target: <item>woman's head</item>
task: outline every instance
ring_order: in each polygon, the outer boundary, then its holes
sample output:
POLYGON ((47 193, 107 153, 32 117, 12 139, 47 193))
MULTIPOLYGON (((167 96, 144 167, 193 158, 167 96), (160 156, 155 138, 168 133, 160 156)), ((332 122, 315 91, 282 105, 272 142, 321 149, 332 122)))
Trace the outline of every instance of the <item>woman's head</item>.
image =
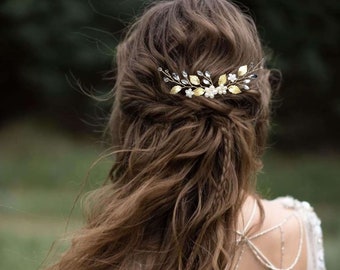
MULTIPOLYGON (((170 95, 171 86, 163 81, 163 77, 158 70, 159 66, 178 73, 184 70, 193 75, 198 70, 209 70, 216 86, 219 75, 231 73, 243 65, 253 64, 262 66, 264 55, 261 43, 253 20, 232 3, 224 0, 176 0, 159 2, 149 8, 135 23, 117 49, 117 80, 115 88, 116 104, 109 123, 116 146, 123 149, 144 149, 139 155, 150 155, 149 158, 158 160, 159 156, 164 156, 163 165, 159 164, 171 173, 173 169, 168 163, 175 162, 178 158, 187 156, 190 162, 201 157, 209 157, 212 162, 224 162, 215 156, 222 151, 223 145, 232 157, 240 188, 246 190, 252 176, 260 166, 260 157, 264 149, 268 126, 270 93, 267 70, 263 69, 257 71, 258 78, 251 82, 250 90, 237 95, 229 93, 225 95, 217 95, 212 99, 203 96, 188 98, 181 93, 170 95)), ((209 176, 209 171, 216 178, 216 168, 210 164, 210 168, 198 167, 209 176)), ((143 158, 139 158, 142 168, 152 160, 144 164, 143 158)), ((218 167, 224 167, 220 164, 214 164, 218 167)))
POLYGON ((219 75, 232 73, 241 66, 262 63, 264 56, 260 41, 252 19, 243 13, 231 2, 223 0, 175 0, 155 3, 135 22, 117 49, 117 78, 115 88, 115 103, 109 124, 116 150, 115 161, 110 173, 111 182, 95 193, 88 224, 81 235, 75 239, 72 248, 64 257, 61 269, 108 269, 113 266, 117 269, 221 269, 232 261, 236 240, 234 231, 240 207, 246 194, 253 192, 255 174, 261 166, 260 158, 264 149, 269 117, 270 90, 267 71, 264 67, 257 71, 258 78, 252 81, 249 90, 236 95, 229 93, 209 98, 202 96, 186 97, 183 93, 170 94, 171 86, 163 81, 163 77, 157 68, 162 67, 179 74, 183 69, 193 75, 199 70, 209 70, 213 83, 217 85, 219 75), (72 267, 66 268, 75 255, 78 259, 77 264, 73 261, 72 267))
MULTIPOLYGON (((118 154, 114 179, 120 178, 125 183, 131 179, 136 183, 130 185, 142 186, 151 181, 162 189, 158 195, 165 213, 174 209, 173 230, 179 230, 178 236, 194 235, 212 208, 219 214, 224 214, 229 211, 236 213, 242 199, 242 191, 248 192, 252 185, 253 177, 260 165, 259 158, 263 151, 268 126, 270 91, 268 80, 268 72, 264 69, 258 71, 258 78, 252 82, 251 89, 238 95, 231 94, 217 95, 212 99, 202 96, 189 98, 180 93, 173 95, 169 93, 171 87, 163 81, 163 76, 158 72, 158 67, 164 67, 171 71, 179 73, 184 70, 191 74, 195 74, 197 70, 210 70, 213 82, 217 85, 218 75, 231 73, 243 65, 262 62, 264 57, 262 47, 253 21, 230 2, 222 0, 197 1, 193 0, 177 0, 160 2, 149 8, 144 14, 132 27, 117 49, 117 61, 116 106, 110 123, 115 145, 124 150, 132 150, 128 153, 118 154), (182 228, 188 221, 196 224, 182 228), (177 214, 183 219, 179 221, 177 214)), ((188 247, 182 253, 188 254, 188 247)), ((151 188, 144 192, 154 192, 151 188)))

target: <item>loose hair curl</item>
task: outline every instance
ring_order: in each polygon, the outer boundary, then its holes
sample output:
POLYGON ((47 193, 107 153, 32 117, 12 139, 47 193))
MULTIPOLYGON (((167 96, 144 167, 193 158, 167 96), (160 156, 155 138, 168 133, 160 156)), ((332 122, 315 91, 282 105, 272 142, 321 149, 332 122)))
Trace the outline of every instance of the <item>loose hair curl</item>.
POLYGON ((231 268, 236 247, 236 224, 240 209, 247 195, 254 192, 256 174, 261 167, 261 156, 264 150, 268 127, 270 98, 269 72, 266 68, 261 69, 250 90, 238 95, 218 95, 213 99, 202 97, 188 98, 181 94, 169 95, 169 85, 164 83, 157 69, 161 66, 176 72, 184 70, 191 74, 199 70, 210 70, 212 77, 232 72, 242 65, 261 62, 264 57, 263 50, 253 20, 228 0, 175 0, 158 2, 151 6, 130 29, 125 38, 117 47, 117 80, 114 88, 115 104, 109 123, 113 144, 116 148, 115 161, 109 175, 110 181, 92 195, 89 200, 90 210, 87 214, 87 224, 73 240, 70 248, 51 269, 70 270, 146 269, 153 270, 197 269, 202 270, 231 268))

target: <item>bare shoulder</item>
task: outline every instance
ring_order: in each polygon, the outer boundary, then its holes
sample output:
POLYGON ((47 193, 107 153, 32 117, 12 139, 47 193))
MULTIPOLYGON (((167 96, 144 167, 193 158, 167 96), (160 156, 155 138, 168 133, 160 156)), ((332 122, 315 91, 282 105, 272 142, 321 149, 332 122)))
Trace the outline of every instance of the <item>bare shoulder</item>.
POLYGON ((247 260, 251 266, 256 262, 260 269, 282 269, 307 270, 307 250, 304 238, 304 222, 299 208, 287 204, 288 202, 283 199, 269 200, 261 200, 259 202, 263 209, 263 220, 261 220, 260 210, 260 206, 257 206, 256 211, 250 211, 251 199, 245 203, 244 220, 252 220, 250 228, 246 233, 247 243, 247 260), (255 213, 253 218, 251 218, 251 213, 255 213))
POLYGON ((264 212, 264 219, 261 227, 261 231, 268 231, 268 236, 262 240, 265 241, 264 246, 270 247, 267 251, 268 253, 272 252, 274 261, 275 260, 277 265, 281 264, 281 268, 288 268, 298 270, 303 270, 307 269, 307 252, 305 242, 305 237, 304 218, 301 212, 302 208, 299 202, 289 197, 284 197, 273 200, 261 200, 264 212), (274 230, 271 233, 270 230, 274 230))
POLYGON ((280 225, 285 227, 285 232, 293 234, 300 231, 300 225, 302 221, 301 213, 299 208, 287 203, 286 198, 278 198, 274 200, 261 200, 261 204, 263 208, 264 214, 264 218, 262 226, 266 228, 280 225))
MULTIPOLYGON (((297 265, 305 265, 308 260, 308 269, 322 270, 326 269, 325 265, 323 241, 323 237, 321 225, 321 221, 314 210, 314 209, 307 201, 300 201, 288 196, 278 198, 272 201, 264 201, 264 205, 267 205, 270 210, 270 204, 279 210, 291 212, 296 218, 298 225, 294 224, 294 222, 286 222, 285 230, 287 233, 287 250, 293 250, 296 243, 296 239, 301 239, 302 243, 301 256, 300 260, 297 265), (298 233, 302 230, 302 236, 298 233), (308 252, 306 251, 308 246, 308 252)), ((303 266, 305 268, 293 268, 296 269, 307 269, 303 266)), ((292 257, 295 254, 287 254, 292 257)), ((270 218, 270 214, 266 215, 270 218)))

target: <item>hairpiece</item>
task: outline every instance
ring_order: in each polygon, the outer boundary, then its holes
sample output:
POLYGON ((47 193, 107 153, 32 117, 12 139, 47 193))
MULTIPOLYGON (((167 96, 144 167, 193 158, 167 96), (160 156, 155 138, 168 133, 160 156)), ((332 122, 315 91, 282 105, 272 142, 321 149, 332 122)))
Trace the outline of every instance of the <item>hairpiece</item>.
POLYGON ((175 73, 170 74, 169 70, 159 67, 158 70, 165 75, 163 79, 166 83, 170 82, 176 84, 170 89, 170 94, 176 94, 184 90, 187 97, 192 98, 192 96, 201 96, 203 95, 208 98, 214 98, 218 94, 222 95, 228 93, 235 94, 239 94, 250 89, 249 84, 252 80, 258 78, 257 74, 253 73, 262 68, 255 68, 251 62, 248 69, 248 65, 244 65, 238 68, 237 72, 233 73, 225 74, 220 75, 218 81, 218 86, 214 86, 211 76, 210 72, 208 71, 203 72, 199 70, 196 75, 188 75, 187 71, 182 71, 182 79, 179 74, 175 73))

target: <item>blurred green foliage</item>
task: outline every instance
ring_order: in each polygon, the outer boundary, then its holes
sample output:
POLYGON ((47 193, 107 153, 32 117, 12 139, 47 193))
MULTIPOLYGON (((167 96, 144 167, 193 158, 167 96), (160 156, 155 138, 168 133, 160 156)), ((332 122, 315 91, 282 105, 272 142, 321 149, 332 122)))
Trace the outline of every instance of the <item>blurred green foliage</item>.
POLYGON ((340 36, 340 26, 339 21, 340 1, 332 0, 321 2, 317 0, 297 1, 276 0, 272 1, 257 0, 259 1, 246 1, 248 5, 255 15, 256 20, 265 43, 272 49, 273 55, 272 64, 280 69, 283 75, 282 88, 279 94, 280 102, 276 117, 278 125, 275 130, 277 137, 281 141, 279 146, 292 152, 292 147, 298 147, 313 151, 321 146, 327 146, 334 149, 339 146, 340 124, 340 93, 337 86, 337 75, 339 58, 338 47, 340 36))
MULTIPOLYGON (((0 269, 36 269, 45 256, 52 241, 62 234, 70 209, 91 164, 98 158, 97 141, 89 141, 82 132, 86 129, 98 129, 83 121, 98 122, 106 120, 87 116, 97 113, 106 115, 107 105, 96 108, 94 102, 72 87, 80 80, 84 87, 93 87, 100 92, 107 92, 115 83, 110 79, 115 48, 123 34, 123 29, 146 5, 145 1, 139 0, 114 1, 110 0, 67 0, 49 1, 27 0, 5 0, 0 3, 0 85, 2 92, 0 114, 0 269), (23 116, 40 120, 22 121, 23 116)), ((307 154, 286 154, 270 152, 266 155, 264 173, 259 176, 259 189, 269 197, 273 197, 290 194, 302 200, 308 200, 314 205, 323 222, 326 239, 326 256, 329 270, 338 269, 338 251, 340 247, 340 217, 334 213, 339 212, 338 181, 340 177, 339 165, 340 108, 340 93, 336 83, 339 58, 338 50, 340 26, 339 20, 340 2, 336 0, 319 1, 315 0, 302 1, 286 0, 245 0, 238 4, 248 6, 257 24, 268 53, 271 57, 270 66, 279 68, 283 74, 282 88, 274 105, 277 110, 274 116, 273 139, 276 143, 275 147, 294 152, 295 148, 306 150, 307 154)), ((109 158, 91 171, 89 182, 83 190, 92 189, 104 180, 112 162, 109 158)), ((79 207, 77 203, 71 229, 81 224, 79 207)))
MULTIPOLYGON (((99 91, 108 91, 114 84, 113 79, 102 80, 104 76, 110 79, 115 47, 128 23, 148 4, 141 0, 110 1, 106 0, 71 0, 48 1, 28 0, 4 0, 0 5, 0 55, 2 63, 0 67, 0 85, 2 92, 0 111, 0 124, 26 113, 46 118, 51 122, 73 131, 83 130, 89 126, 80 120, 85 114, 94 115, 93 101, 70 87, 79 79, 85 87, 93 87, 99 91)), ((274 139, 280 147, 290 150, 296 147, 314 151, 316 149, 339 149, 340 96, 336 82, 338 58, 339 31, 340 27, 337 15, 340 9, 340 2, 336 0, 328 0, 321 3, 317 0, 300 1, 286 0, 244 0, 240 5, 247 11, 246 5, 255 19, 264 42, 271 57, 271 66, 279 68, 283 74, 282 89, 274 105, 277 109, 274 128, 274 139)))

